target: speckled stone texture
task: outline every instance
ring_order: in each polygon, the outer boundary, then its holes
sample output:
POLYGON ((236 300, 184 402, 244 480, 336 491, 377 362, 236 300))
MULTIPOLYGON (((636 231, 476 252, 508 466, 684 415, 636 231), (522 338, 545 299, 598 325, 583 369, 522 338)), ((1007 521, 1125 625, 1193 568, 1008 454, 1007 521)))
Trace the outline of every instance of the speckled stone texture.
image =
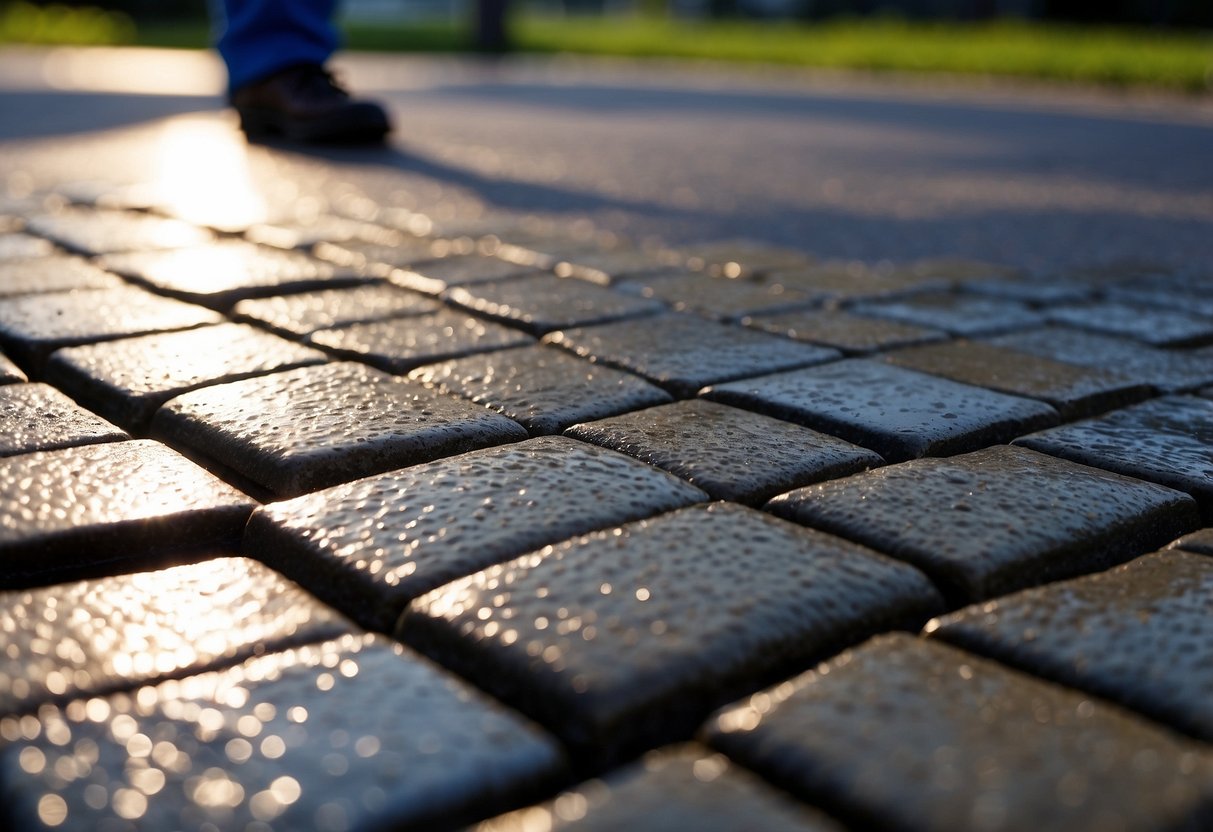
POLYGON ((172 400, 157 413, 152 427, 156 435, 282 497, 290 497, 374 474, 480 448, 527 438, 526 430, 513 421, 474 404, 351 362, 293 370, 198 390, 172 400))
POLYGON ((24 372, 19 368, 6 356, 0 352, 0 385, 5 385, 24 382, 28 380, 24 372))
POLYGON ((417 265, 411 268, 392 270, 388 277, 393 282, 406 288, 430 294, 438 294, 452 286, 496 281, 534 273, 537 269, 531 265, 521 265, 495 257, 474 254, 451 256, 417 265))
POLYGON ((652 752, 643 759, 600 780, 591 781, 544 804, 510 813, 478 825, 473 832, 534 832, 540 830, 578 832, 619 832, 623 830, 644 830, 648 832, 731 832, 747 829, 769 832, 842 832, 843 827, 827 817, 788 798, 724 757, 692 743, 652 752))
POLYGON ((0 586, 10 588, 62 580, 113 569, 120 560, 136 562, 172 553, 202 551, 235 543, 254 506, 250 499, 158 442, 129 441, 47 451, 0 459, 0 558, 6 566, 0 586))
POLYGON ((794 794, 827 807, 857 828, 949 832, 1036 830, 1040 832, 1150 832, 1162 829, 1200 830, 1213 825, 1213 767, 1198 747, 1116 708, 930 641, 897 634, 879 639, 716 716, 707 733, 711 745, 794 794))
POLYGON ((828 535, 804 530, 741 506, 721 503, 686 509, 657 518, 567 541, 484 571, 416 599, 401 619, 398 636, 544 724, 572 747, 602 761, 663 742, 686 738, 711 708, 879 631, 916 626, 943 602, 926 578, 914 569, 828 535))
POLYGON ((1039 278, 1029 279, 995 278, 991 279, 964 281, 957 285, 957 290, 983 296, 1013 300, 1032 305, 1046 307, 1052 304, 1074 303, 1088 300, 1095 294, 1095 288, 1080 281, 1068 280, 1064 278, 1039 278))
POLYGON ((669 315, 559 332, 549 335, 546 340, 588 359, 642 375, 679 397, 689 397, 706 385, 829 361, 839 356, 836 351, 791 341, 740 327, 704 320, 688 315, 669 315))
POLYGON ((1195 503, 1188 496, 1171 489, 1042 455, 1023 448, 1000 446, 948 459, 919 460, 801 489, 773 500, 767 508, 785 517, 838 534, 910 562, 929 573, 955 601, 972 602, 1057 579, 1102 569, 1162 546, 1199 525, 1195 503))
POLYGON ((1123 336, 1156 346, 1182 347, 1213 343, 1213 320, 1189 315, 1182 312, 1148 308, 1139 303, 1129 304, 1108 301, 1050 308, 1047 313, 1048 319, 1053 322, 1113 335, 1123 336))
POLYGON ((754 280, 713 277, 698 273, 660 275, 648 278, 625 281, 619 284, 620 290, 663 301, 677 311, 691 313, 715 319, 733 321, 749 315, 807 306, 815 300, 813 295, 775 283, 769 284, 754 280))
POLYGON ((666 272, 677 268, 680 258, 668 252, 653 252, 624 249, 613 251, 587 252, 574 255, 555 266, 555 272, 562 277, 571 277, 605 286, 620 280, 646 276, 666 272))
POLYGON ((1145 556, 1114 570, 1029 591, 961 611, 930 623, 926 629, 956 645, 1029 672, 1122 704, 1206 741, 1213 741, 1213 616, 1209 615, 1213 586, 1213 558, 1176 549, 1145 556))
POLYGON ((572 427, 567 435, 623 452, 682 477, 717 499, 757 505, 780 493, 810 483, 846 475, 884 464, 877 454, 831 436, 762 415, 703 400, 692 400, 635 412, 613 418, 572 427))
POLYGON ((874 269, 863 263, 849 262, 828 262, 805 268, 777 271, 766 276, 766 280, 810 294, 819 301, 833 305, 864 300, 899 297, 926 291, 936 291, 948 288, 950 281, 903 274, 895 274, 886 269, 874 269))
POLYGON ((520 331, 451 310, 442 310, 436 313, 408 318, 374 322, 318 331, 308 337, 310 342, 337 355, 364 361, 389 372, 403 373, 423 365, 471 354, 533 343, 532 337, 520 331))
POLYGON ((1204 529, 1185 536, 1172 544, 1173 547, 1208 555, 1213 555, 1213 529, 1204 529))
POLYGON ((356 270, 340 268, 297 252, 284 251, 237 240, 227 240, 204 246, 159 252, 138 252, 108 255, 99 261, 102 267, 147 284, 164 293, 219 309, 227 309, 241 299, 352 284, 365 281, 356 270))
POLYGON ((0 731, 14 739, 0 759, 8 796, 2 810, 16 830, 172 829, 317 830, 449 828, 498 811, 552 781, 562 767, 560 751, 548 737, 420 658, 376 638, 347 636, 339 640, 266 655, 227 670, 165 682, 134 697, 121 695, 42 710, 27 732, 11 719, 0 723, 0 731))
POLYGON ((257 224, 245 230, 244 237, 250 241, 283 249, 297 249, 306 250, 319 243, 365 242, 369 243, 392 244, 402 240, 402 235, 379 226, 342 217, 322 214, 307 219, 257 224))
POLYGON ((486 567, 586 532, 658 514, 707 499, 704 493, 671 476, 616 453, 565 438, 545 437, 514 445, 480 451, 355 482, 295 500, 265 506, 255 514, 245 535, 244 551, 280 570, 371 629, 391 630, 404 606, 418 595, 486 567))
MULTIPOLYGON (((398 232, 386 230, 387 237, 373 240, 328 241, 317 243, 313 250, 316 256, 340 266, 355 268, 380 276, 389 276, 393 270, 432 261, 452 253, 454 246, 451 242, 434 240, 402 235, 398 232)), ((466 254, 469 246, 461 246, 460 253, 466 254)))
POLYGON ((66 256, 54 256, 35 259, 0 260, 0 297, 4 297, 81 289, 99 289, 116 288, 123 285, 120 279, 79 258, 66 256))
POLYGON ((42 257, 50 255, 54 252, 54 247, 46 240, 23 233, 0 233, 0 263, 7 261, 42 257))
POLYGON ((212 239, 211 232, 178 220, 161 217, 141 212, 74 208, 52 213, 29 217, 27 221, 31 232, 50 239, 67 249, 89 255, 157 249, 169 249, 205 243, 212 239))
POLYGON ((26 453, 122 440, 128 438, 127 434, 112 424, 84 409, 54 388, 43 384, 11 384, 0 386, 0 457, 17 455, 26 453))
POLYGON ((16 361, 38 372, 54 349, 149 333, 186 329, 206 324, 222 322, 222 318, 212 311, 129 287, 109 290, 86 290, 9 298, 0 303, 0 345, 16 361))
POLYGON ((703 394, 711 399, 765 413, 826 432, 871 449, 890 461, 900 461, 917 457, 958 453, 1007 440, 1058 423, 1058 413, 1046 404, 979 388, 872 360, 852 359, 827 365, 711 387, 703 394))
POLYGON ((592 325, 657 313, 666 309, 662 303, 594 285, 580 280, 558 277, 548 274, 537 274, 497 283, 483 283, 454 287, 443 293, 446 300, 484 316, 496 319, 537 335, 563 328, 592 325))
POLYGON ((801 251, 777 246, 757 240, 741 239, 713 240, 689 244, 680 252, 688 268, 705 271, 711 274, 733 278, 781 269, 801 268, 812 263, 812 257, 801 251))
POLYGON ((156 409, 171 398, 199 387, 327 361, 325 354, 242 324, 223 324, 180 332, 150 335, 58 350, 47 363, 45 378, 103 416, 133 431, 145 432, 156 409))
POLYGON ((671 401, 671 397, 663 390, 633 375, 582 360, 554 347, 529 346, 473 356, 420 368, 409 374, 412 378, 450 393, 463 396, 519 422, 533 435, 555 434, 580 421, 592 420, 671 401))
POLYGON ((1104 294, 1109 300, 1132 306, 1144 306, 1167 310, 1182 312, 1190 316, 1213 317, 1213 291, 1208 283, 1202 287, 1198 285, 1185 285, 1180 281, 1169 280, 1165 278, 1157 281, 1149 280, 1110 287, 1104 294))
POLYGON ((1213 401, 1192 396, 1168 396, 1101 416, 1021 438, 1017 443, 1041 452, 1163 484, 1190 493, 1200 504, 1207 519, 1213 519, 1213 401))
POLYGON ((0 657, 0 714, 31 712, 43 704, 135 688, 154 680, 195 673, 297 644, 313 643, 342 636, 353 626, 292 583, 253 560, 223 557, 195 564, 29 590, 0 592, 0 629, 8 648, 0 657))
POLYGON ((758 315, 745 319, 745 325, 771 333, 840 350, 845 353, 855 355, 944 340, 949 336, 941 331, 885 320, 861 317, 836 310, 824 311, 804 311, 758 315))
POLYGON ((851 308, 857 314, 894 320, 909 324, 943 330, 961 336, 972 337, 1032 328, 1043 322, 1042 316, 1025 305, 1014 301, 955 293, 925 293, 898 300, 862 302, 851 308))
POLYGON ((1148 397, 1152 388, 1114 371, 1083 367, 998 347, 978 341, 957 341, 952 343, 927 345, 897 351, 884 356, 884 360, 895 365, 1010 394, 1043 401, 1053 406, 1064 419, 1077 419, 1136 402, 1148 397))
POLYGON ((287 335, 304 336, 318 330, 366 322, 424 314, 437 311, 441 306, 434 299, 393 286, 378 283, 355 287, 240 301, 233 310, 236 317, 259 323, 287 335))

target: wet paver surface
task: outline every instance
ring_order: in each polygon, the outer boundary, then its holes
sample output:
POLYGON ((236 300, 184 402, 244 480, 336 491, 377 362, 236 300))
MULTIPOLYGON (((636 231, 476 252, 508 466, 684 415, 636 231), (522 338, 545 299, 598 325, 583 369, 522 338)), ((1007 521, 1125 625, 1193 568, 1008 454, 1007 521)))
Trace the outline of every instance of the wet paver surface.
MULTIPOLYGON (((366 60, 362 77, 435 113, 401 144, 369 151, 247 146, 222 117, 193 114, 135 125, 77 123, 174 103, 118 94, 102 109, 80 94, 36 140, 0 119, 0 830, 602 830, 1137 830, 1213 828, 1213 617, 1213 251, 1201 258, 1213 197, 1173 185, 1208 180, 1197 160, 1172 170, 1164 195, 1141 169, 1122 199, 1141 196, 1144 214, 1085 237, 1060 213, 1040 225, 1002 245, 977 222, 956 234, 913 212, 1002 193, 969 155, 964 190, 946 170, 907 180, 900 162, 876 163, 833 107, 815 137, 831 165, 873 171, 809 188, 768 170, 744 147, 796 148, 797 94, 720 92, 736 118, 705 132, 706 92, 584 87, 588 102, 639 101, 612 114, 646 146, 635 155, 593 107, 577 108, 578 75, 502 87, 503 104, 484 103, 476 71, 458 63, 416 63, 418 92, 399 91, 398 59, 366 60), (470 144, 444 129, 465 98, 493 111, 494 137, 470 144), (703 144, 702 161, 651 119, 656 108, 703 144), (543 113, 548 105, 577 109, 566 138, 543 113), (669 177, 671 147, 702 194, 669 177), (841 216, 801 210, 818 198, 848 206, 841 216), (904 180, 915 199, 897 202, 884 183, 904 180), (608 182, 594 198, 579 189, 588 174, 608 182), (560 162, 567 140, 593 152, 560 162), (886 201, 898 220, 874 221, 886 201)), ((1210 147, 1204 127, 1172 124, 1160 157, 1147 117, 1106 120, 1159 166, 1210 147)), ((843 120, 904 121, 906 106, 855 99, 843 120)), ((1095 116, 1077 122, 1097 180, 1110 154, 1095 116)), ((1101 194, 1076 186, 1064 211, 1079 217, 1101 194)), ((888 141, 916 147, 914 130, 890 128, 888 141)), ((999 143, 1020 116, 998 110, 999 143)), ((916 103, 955 128, 947 106, 916 103)), ((1049 184, 1014 192, 1020 206, 1049 184)))

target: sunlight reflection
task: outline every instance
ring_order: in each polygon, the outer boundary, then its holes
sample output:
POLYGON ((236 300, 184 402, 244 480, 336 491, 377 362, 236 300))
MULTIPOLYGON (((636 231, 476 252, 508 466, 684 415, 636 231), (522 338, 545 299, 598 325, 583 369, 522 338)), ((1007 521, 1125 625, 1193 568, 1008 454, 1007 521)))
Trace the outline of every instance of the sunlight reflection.
POLYGON ((225 86, 225 76, 222 66, 216 57, 206 52, 141 48, 137 49, 59 48, 46 53, 41 69, 44 82, 56 89, 144 95, 209 96, 220 94, 225 86))

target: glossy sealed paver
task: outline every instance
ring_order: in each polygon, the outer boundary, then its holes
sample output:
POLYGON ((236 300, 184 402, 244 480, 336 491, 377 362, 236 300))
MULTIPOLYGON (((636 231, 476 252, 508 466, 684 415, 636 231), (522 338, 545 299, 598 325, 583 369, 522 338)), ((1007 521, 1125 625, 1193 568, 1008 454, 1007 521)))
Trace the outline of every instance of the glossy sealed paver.
POLYGON ((42 257, 50 255, 55 251, 54 247, 49 241, 23 233, 0 233, 0 263, 42 257))
POLYGON ((82 289, 104 289, 121 287, 123 283, 121 279, 80 258, 67 256, 54 256, 35 259, 0 260, 0 298, 22 295, 82 289))
POLYGON ((958 341, 950 343, 920 346, 889 353, 882 358, 895 365, 1010 394, 1043 401, 1053 406, 1064 419, 1076 419, 1139 401, 1149 396, 1152 388, 1114 371, 1081 367, 976 341, 958 341))
POLYGON ((625 456, 569 439, 552 437, 471 453, 358 481, 294 500, 268 505, 256 513, 245 535, 244 551, 282 571, 366 626, 390 631, 403 607, 418 595, 483 568, 586 532, 658 514, 707 499, 706 494, 675 478, 625 456))
POLYGON ((1206 741, 1213 741, 1213 616, 1209 616, 1213 587, 1213 558, 1176 549, 1145 556, 1110 571, 1029 591, 959 611, 929 624, 926 630, 954 644, 1032 673, 1121 704, 1206 741))
POLYGON ((1193 494, 1208 517, 1213 517, 1213 401, 1192 396, 1168 396, 1086 420, 1021 438, 1017 443, 1045 453, 1166 485, 1193 494))
POLYGON ((808 531, 740 506, 724 503, 690 508, 621 528, 601 531, 540 550, 444 587, 415 600, 401 620, 397 635, 547 726, 573 747, 600 761, 661 742, 685 738, 712 707, 879 631, 915 626, 929 610, 939 609, 943 600, 919 571, 829 535, 808 531))
POLYGON ((156 409, 171 398, 199 387, 328 361, 325 354, 242 324, 223 324, 180 332, 156 334, 63 349, 55 353, 47 364, 45 378, 97 412, 123 426, 141 432, 146 430, 156 409))
POLYGON ((748 315, 807 306, 815 300, 813 295, 775 283, 764 283, 753 280, 713 277, 698 273, 660 275, 649 278, 619 282, 619 290, 662 301, 676 311, 686 312, 722 320, 737 320, 748 315))
POLYGON ((392 281, 406 288, 430 294, 438 294, 452 286, 495 281, 534 273, 537 269, 531 265, 521 265, 500 258, 482 255, 469 254, 446 257, 409 267, 392 270, 389 276, 392 281))
POLYGON ((1108 301, 1078 305, 1053 307, 1047 312, 1049 321, 1107 334, 1123 336, 1156 346, 1170 347, 1202 345, 1213 342, 1213 320, 1174 311, 1146 307, 1139 303, 1119 303, 1108 301))
POLYGON ((210 460, 280 497, 290 497, 385 471, 489 446, 524 439, 528 434, 519 424, 477 405, 352 362, 298 369, 202 389, 174 399, 159 411, 152 426, 156 434, 200 457, 210 460))
POLYGON ((561 754, 549 737, 413 654, 369 636, 347 636, 338 640, 266 655, 229 669, 170 681, 138 691, 41 710, 35 723, 5 720, 0 729, 12 741, 0 759, 7 798, 2 811, 14 828, 25 830, 173 829, 316 830, 448 828, 495 812, 553 780, 562 767, 561 754))
POLYGON ((0 714, 30 712, 45 703, 133 689, 154 680, 190 674, 296 644, 318 642, 348 633, 353 625, 295 585, 260 564, 243 558, 224 557, 157 571, 103 578, 35 589, 0 592, 0 629, 8 648, 0 657, 0 714))
POLYGON ((701 319, 687 315, 670 315, 552 333, 545 340, 569 350, 582 357, 642 375, 678 396, 689 397, 706 385, 829 361, 840 356, 836 351, 794 342, 743 328, 701 319))
POLYGON ((18 455, 32 452, 122 440, 129 438, 126 433, 111 423, 84 409, 55 388, 44 384, 10 384, 0 386, 0 457, 18 455))
POLYGON ((431 313, 442 307, 434 299, 390 285, 370 284, 355 287, 239 301, 232 313, 237 317, 263 325, 287 335, 304 336, 318 330, 366 322, 431 313))
POLYGON ((580 359, 554 347, 530 346, 471 356, 414 370, 409 377, 447 392, 462 396, 511 418, 523 425, 533 435, 553 434, 579 422, 596 419, 671 401, 669 394, 637 376, 580 359))
POLYGON ((1213 766, 1201 749, 1118 708, 931 641, 898 635, 883 637, 716 716, 706 735, 713 746, 794 794, 836 811, 857 828, 950 832, 1036 830, 1043 832, 1148 832, 1161 829, 1203 829, 1213 822, 1213 766))
POLYGON ((914 325, 943 330, 958 335, 971 337, 1032 328, 1044 322, 1042 316, 1025 305, 1013 301, 954 293, 928 293, 902 299, 879 302, 864 302, 851 307, 855 313, 873 317, 886 318, 914 325))
POLYGON ((499 320, 537 335, 563 328, 591 325, 657 313, 666 310, 661 302, 601 287, 582 281, 542 273, 498 283, 480 283, 448 289, 443 295, 446 300, 484 316, 499 320))
POLYGON ((0 459, 0 555, 5 565, 2 586, 10 587, 70 579, 80 572, 95 574, 101 569, 116 569, 121 561, 137 562, 177 552, 197 552, 233 544, 238 538, 255 504, 251 499, 165 446, 151 441, 128 441, 62 449, 0 459))
POLYGON ((879 455, 839 439, 794 424, 704 400, 694 400, 653 408, 571 427, 567 435, 622 452, 680 476, 715 498, 757 505, 783 491, 822 480, 843 476, 883 464, 879 455))
POLYGON ((553 267, 559 276, 571 277, 605 286, 621 280, 648 276, 675 270, 682 259, 668 252, 653 252, 629 249, 612 251, 591 251, 574 255, 553 267))
POLYGON ((1046 404, 936 377, 873 360, 851 359, 822 366, 713 386, 704 393, 708 398, 762 412, 826 432, 871 449, 891 462, 924 456, 958 453, 1007 440, 1057 423, 1059 415, 1046 404))
POLYGON ((1004 445, 948 459, 917 460, 802 489, 774 499, 767 508, 783 516, 838 534, 912 563, 932 575, 955 601, 972 602, 1069 576, 1099 570, 1157 548, 1199 525, 1195 502, 1181 492, 1019 448, 1004 445))
POLYGON ((941 331, 896 322, 853 315, 837 310, 823 311, 804 311, 756 315, 744 320, 746 326, 798 340, 834 348, 849 354, 863 354, 901 347, 946 340, 948 335, 941 331))
POLYGON ((50 239, 70 250, 88 255, 159 249, 170 249, 207 243, 213 237, 209 231, 181 221, 141 212, 74 208, 53 213, 33 216, 26 221, 31 232, 50 239))

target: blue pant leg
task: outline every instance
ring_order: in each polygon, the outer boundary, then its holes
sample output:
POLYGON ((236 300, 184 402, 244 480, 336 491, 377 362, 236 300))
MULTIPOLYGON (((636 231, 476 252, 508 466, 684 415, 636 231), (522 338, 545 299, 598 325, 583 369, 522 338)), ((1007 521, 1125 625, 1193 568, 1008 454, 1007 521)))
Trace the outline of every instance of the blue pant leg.
POLYGON ((265 77, 290 66, 305 63, 324 64, 338 46, 338 36, 333 20, 338 0, 223 0, 217 48, 228 69, 230 90, 265 77))

